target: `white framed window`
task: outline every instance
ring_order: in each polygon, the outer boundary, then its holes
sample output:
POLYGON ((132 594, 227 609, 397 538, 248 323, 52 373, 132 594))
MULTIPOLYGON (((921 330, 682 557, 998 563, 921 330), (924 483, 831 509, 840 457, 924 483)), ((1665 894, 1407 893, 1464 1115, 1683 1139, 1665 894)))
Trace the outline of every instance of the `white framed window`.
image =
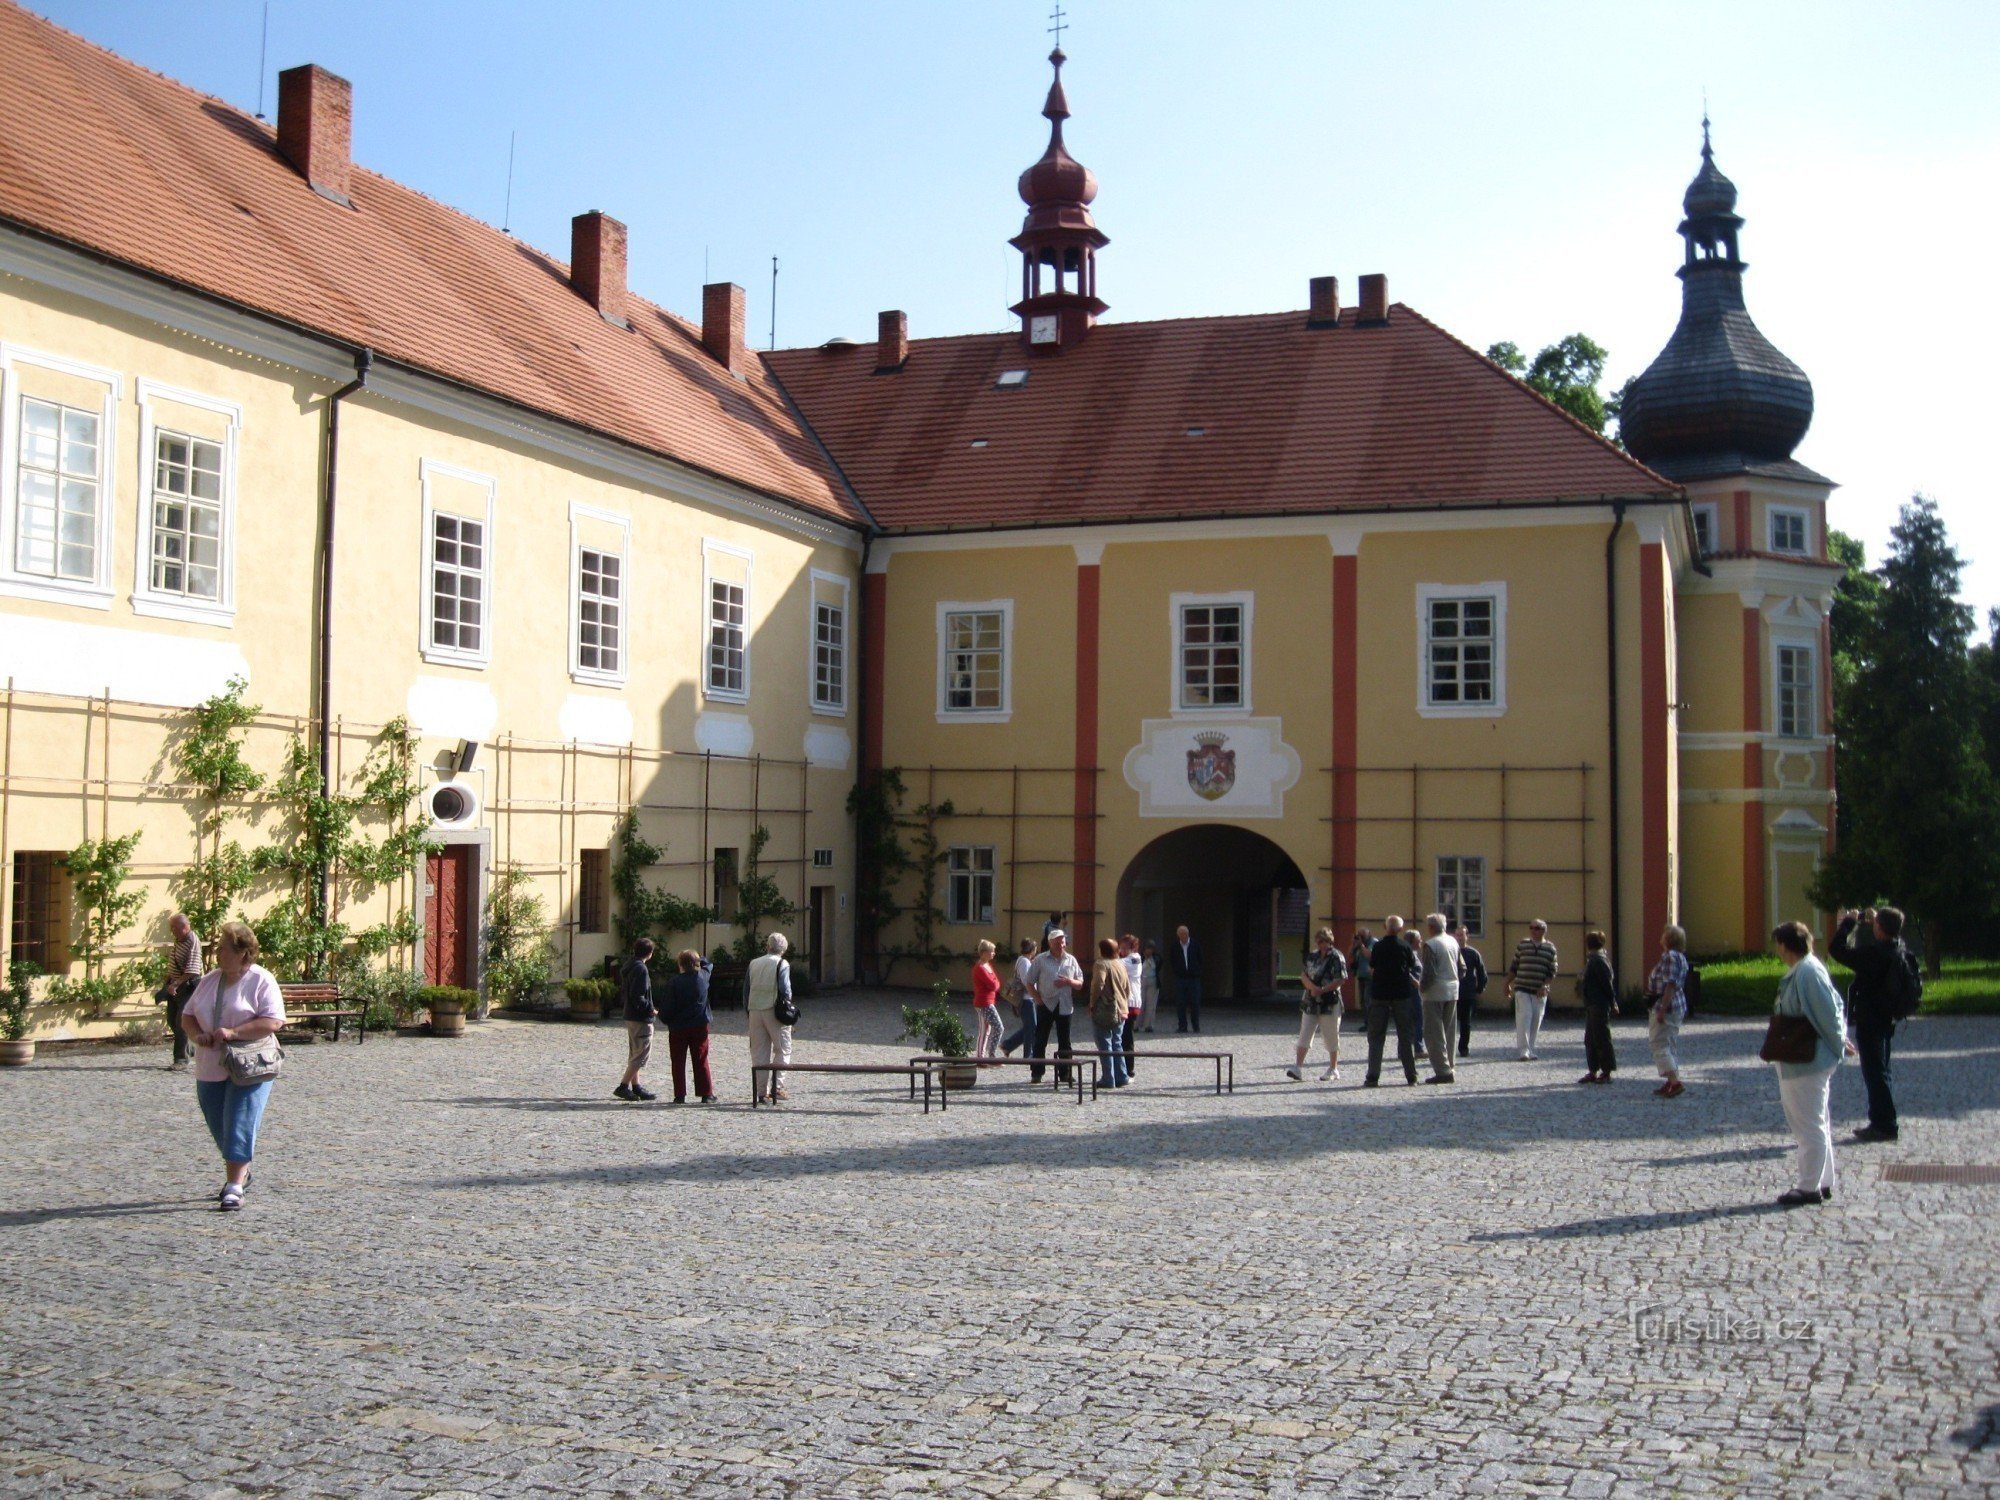
POLYGON ((994 846, 973 846, 957 845, 947 849, 947 921, 957 924, 991 924, 994 919, 996 852, 994 846))
POLYGON ((142 379, 137 382, 142 467, 136 568, 132 601, 135 614, 226 625, 233 621, 235 601, 233 578, 237 456, 242 414, 236 403, 142 379))
POLYGON ((1694 527, 1694 544, 1698 556, 1715 555, 1719 549, 1719 507, 1713 503, 1703 503, 1690 506, 1694 527))
POLYGON ((712 539, 704 540, 703 635, 703 677, 705 696, 713 700, 747 704, 750 693, 749 625, 751 602, 750 586, 753 557, 748 550, 712 539))
POLYGON ((569 507, 571 538, 571 579, 569 636, 571 677, 580 682, 617 687, 626 681, 631 639, 629 576, 631 522, 627 516, 574 502, 569 507))
POLYGON ((122 393, 122 379, 117 372, 0 342, 0 534, 0 592, 108 609, 111 599, 110 560, 117 401, 122 393))
POLYGON ((1175 646, 1175 711, 1183 713, 1223 712, 1233 714, 1249 712, 1251 706, 1250 643, 1254 597, 1248 592, 1221 594, 1174 594, 1171 598, 1175 646))
POLYGON ((1484 936, 1486 860, 1483 856, 1438 856, 1436 863, 1435 898, 1434 909, 1466 927, 1473 936, 1484 936))
POLYGON ((1774 642, 1773 678, 1774 696, 1774 727, 1779 737, 1806 738, 1818 735, 1817 650, 1812 644, 1774 642))
POLYGON ((995 723, 1011 718, 1011 643, 1013 600, 980 602, 942 602, 937 606, 938 652, 938 717, 941 722, 995 723))
POLYGON ((496 481, 490 476, 428 459, 421 462, 423 557, 423 632, 420 651, 427 662, 476 667, 490 663, 494 623, 492 583, 496 481))
POLYGON ((811 705, 814 712, 826 715, 845 715, 847 707, 848 657, 848 579, 815 569, 810 571, 809 670, 811 685, 811 705))
POLYGON ((1505 626, 1507 586, 1503 581, 1470 585, 1419 584, 1417 595, 1419 665, 1418 712, 1427 717, 1494 717, 1505 712, 1505 626))
POLYGON ((1810 511, 1805 508, 1777 506, 1767 506, 1768 547, 1771 552, 1800 555, 1808 555, 1812 552, 1811 541, 1810 511))

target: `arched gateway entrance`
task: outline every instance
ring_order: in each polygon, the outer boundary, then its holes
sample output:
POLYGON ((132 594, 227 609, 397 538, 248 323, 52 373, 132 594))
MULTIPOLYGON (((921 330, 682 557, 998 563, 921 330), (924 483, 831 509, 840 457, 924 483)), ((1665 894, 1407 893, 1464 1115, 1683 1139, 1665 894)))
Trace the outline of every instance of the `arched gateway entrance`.
POLYGON ((1118 928, 1156 942, 1160 951, 1162 1006, 1172 1007, 1166 950, 1178 925, 1186 924, 1203 950, 1203 982, 1207 996, 1245 998, 1272 993, 1278 973, 1294 971, 1310 920, 1310 898, 1306 879, 1290 856, 1273 841, 1241 827, 1215 824, 1181 828, 1153 840, 1136 855, 1120 880, 1117 896, 1118 928))

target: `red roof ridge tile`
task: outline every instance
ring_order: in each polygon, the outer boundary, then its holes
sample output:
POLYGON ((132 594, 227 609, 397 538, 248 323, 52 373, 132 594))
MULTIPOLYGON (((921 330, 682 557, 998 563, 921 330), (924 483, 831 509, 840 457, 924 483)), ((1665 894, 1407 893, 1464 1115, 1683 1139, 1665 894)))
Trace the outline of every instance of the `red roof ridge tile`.
MULTIPOLYGON (((260 144, 281 171, 296 178, 273 125, 238 105, 125 57, 11 0, 0 0, 25 43, 10 55, 9 74, 35 75, 97 100, 91 128, 132 138, 165 124, 170 144, 203 169, 189 211, 231 201, 255 222, 254 236, 300 275, 291 284, 227 274, 247 243, 229 236, 125 242, 115 212, 133 200, 130 188, 111 187, 109 217, 75 193, 8 193, 0 199, 0 222, 339 345, 373 343, 382 358, 769 497, 789 507, 854 526, 866 519, 827 454, 765 364, 754 364, 740 401, 713 379, 693 320, 634 292, 627 299, 637 345, 623 358, 584 354, 599 321, 580 297, 573 310, 538 286, 505 276, 486 283, 441 276, 446 308, 386 305, 369 296, 373 279, 443 243, 463 242, 468 260, 501 264, 509 246, 568 289, 569 263, 470 212, 353 160, 350 213, 363 263, 355 277, 331 271, 311 250, 307 208, 270 210, 269 184, 248 167, 260 144), (237 137, 236 152, 218 147, 216 130, 237 137), (445 320, 455 317, 464 331, 454 339, 445 320)), ((20 169, 33 174, 47 131, 31 116, 19 116, 20 169)), ((94 156, 101 177, 111 158, 94 156)))

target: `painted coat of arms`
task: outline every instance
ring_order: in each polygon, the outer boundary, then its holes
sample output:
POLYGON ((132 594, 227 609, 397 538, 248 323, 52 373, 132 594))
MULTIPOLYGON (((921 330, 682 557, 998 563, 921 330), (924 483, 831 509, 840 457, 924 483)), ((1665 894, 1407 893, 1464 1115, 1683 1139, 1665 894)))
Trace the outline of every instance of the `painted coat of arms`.
POLYGON ((1186 751, 1188 783, 1191 789, 1204 800, 1213 801, 1225 796, 1236 783, 1236 750, 1223 748, 1228 738, 1227 734, 1216 731, 1203 731, 1194 736, 1197 748, 1186 751))

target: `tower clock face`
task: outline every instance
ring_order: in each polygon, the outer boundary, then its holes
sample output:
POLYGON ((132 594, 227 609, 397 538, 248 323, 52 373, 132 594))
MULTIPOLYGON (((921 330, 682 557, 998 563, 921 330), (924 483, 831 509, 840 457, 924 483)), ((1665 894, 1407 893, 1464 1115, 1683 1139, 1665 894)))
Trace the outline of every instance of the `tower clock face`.
POLYGON ((1057 342, 1058 332, 1058 320, 1056 315, 1045 314, 1035 316, 1031 319, 1030 328, 1031 344, 1051 344, 1057 342))

